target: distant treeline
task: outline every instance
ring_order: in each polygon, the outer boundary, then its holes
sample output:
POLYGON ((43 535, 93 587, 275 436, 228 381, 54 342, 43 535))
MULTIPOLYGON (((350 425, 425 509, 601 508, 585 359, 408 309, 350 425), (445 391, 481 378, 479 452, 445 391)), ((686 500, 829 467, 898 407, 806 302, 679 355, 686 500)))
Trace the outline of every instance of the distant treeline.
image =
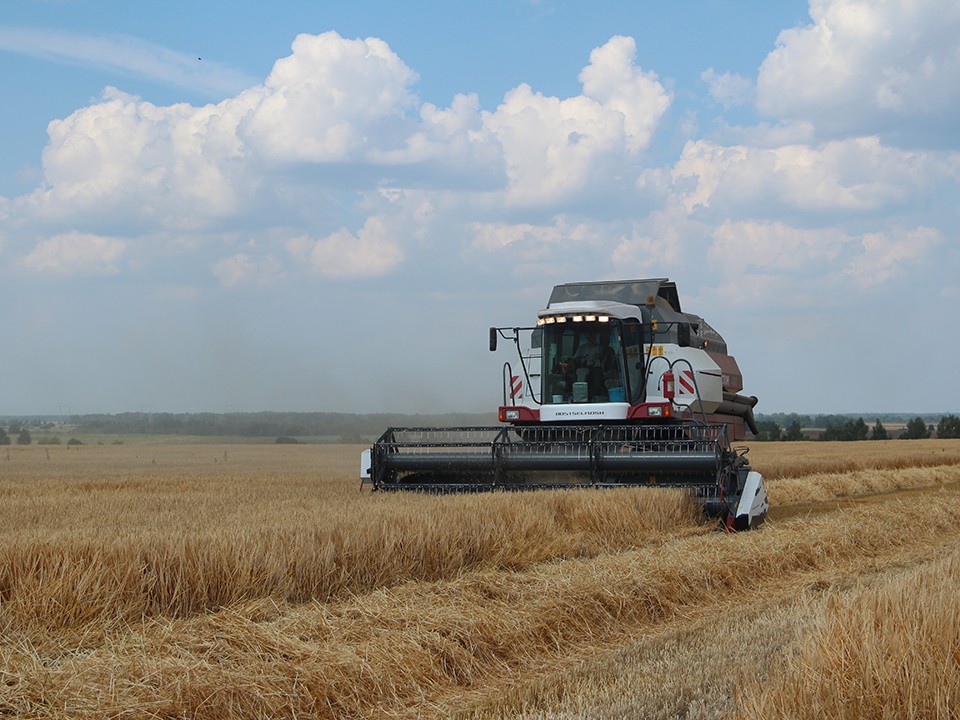
MULTIPOLYGON (((131 413, 74 415, 68 419, 52 416, 0 417, 0 444, 16 442, 30 443, 28 428, 50 431, 67 423, 76 434, 220 436, 260 438, 324 438, 349 442, 364 442, 377 437, 388 427, 440 427, 498 425, 496 416, 490 413, 428 414, 365 414, 306 412, 205 413, 129 412, 131 413)), ((773 413, 756 415, 761 440, 792 440, 813 439, 836 440, 885 439, 889 437, 960 437, 960 421, 954 415, 940 414, 915 415, 899 413, 869 414, 869 427, 862 416, 854 414, 821 414, 773 413)))
POLYGON ((874 421, 878 420, 886 424, 903 425, 919 416, 929 424, 936 424, 941 418, 950 413, 868 413, 821 414, 775 413, 756 413, 757 422, 772 421, 784 428, 796 422, 803 428, 818 429, 824 429, 829 425, 838 426, 850 420, 865 418, 874 421))
POLYGON ((813 439, 829 441, 885 440, 894 438, 905 439, 921 439, 935 436, 939 438, 960 438, 960 418, 953 415, 942 415, 912 416, 905 414, 888 414, 876 415, 873 427, 868 427, 862 416, 848 415, 807 415, 789 414, 757 415, 757 425, 760 432, 756 439, 770 441, 784 440, 791 441, 813 439), (898 426, 896 431, 888 430, 883 421, 898 426))
POLYGON ((157 434, 209 436, 276 437, 325 437, 365 439, 378 436, 389 426, 434 426, 443 427, 496 424, 496 417, 489 414, 454 414, 432 415, 320 413, 274 412, 240 413, 156 413, 136 412, 132 413, 84 415, 71 417, 70 424, 75 425, 78 432, 112 434, 157 434))

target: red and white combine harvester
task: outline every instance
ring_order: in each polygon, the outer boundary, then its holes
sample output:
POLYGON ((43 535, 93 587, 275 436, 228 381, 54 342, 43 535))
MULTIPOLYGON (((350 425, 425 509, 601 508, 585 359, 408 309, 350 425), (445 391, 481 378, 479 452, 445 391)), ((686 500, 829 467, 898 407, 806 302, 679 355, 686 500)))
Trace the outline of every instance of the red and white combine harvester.
POLYGON ((415 490, 433 492, 455 492, 508 489, 645 486, 687 487, 697 495, 707 513, 718 517, 731 529, 746 530, 764 521, 769 507, 762 476, 750 467, 744 453, 730 444, 757 430, 752 411, 758 399, 742 395, 742 374, 721 336, 700 317, 682 311, 675 283, 666 278, 565 284, 554 287, 546 308, 539 312, 535 327, 490 328, 490 350, 496 350, 501 339, 514 343, 519 365, 504 364, 503 404, 499 409, 500 427, 389 428, 361 458, 361 477, 376 490, 415 490))

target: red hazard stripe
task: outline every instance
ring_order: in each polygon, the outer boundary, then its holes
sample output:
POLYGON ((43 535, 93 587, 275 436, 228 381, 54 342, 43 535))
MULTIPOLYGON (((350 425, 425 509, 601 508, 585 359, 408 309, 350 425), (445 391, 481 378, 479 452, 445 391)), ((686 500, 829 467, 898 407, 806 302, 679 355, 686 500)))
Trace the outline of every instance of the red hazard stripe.
POLYGON ((520 380, 519 376, 512 376, 511 381, 511 390, 510 397, 513 398, 518 397, 522 397, 522 383, 520 380))
POLYGON ((678 377, 681 388, 681 392, 685 392, 690 394, 694 394, 693 372, 685 370, 680 373, 678 377))

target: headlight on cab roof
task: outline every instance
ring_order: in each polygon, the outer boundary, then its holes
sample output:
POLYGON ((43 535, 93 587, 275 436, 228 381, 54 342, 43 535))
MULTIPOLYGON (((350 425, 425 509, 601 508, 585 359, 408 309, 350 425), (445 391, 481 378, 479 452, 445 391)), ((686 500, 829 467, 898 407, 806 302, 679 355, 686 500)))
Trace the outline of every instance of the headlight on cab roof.
POLYGON ((609 323, 611 319, 609 315, 595 314, 588 315, 579 314, 568 316, 562 315, 538 317, 537 322, 537 326, 541 326, 546 324, 563 323, 570 321, 577 322, 594 322, 609 323))

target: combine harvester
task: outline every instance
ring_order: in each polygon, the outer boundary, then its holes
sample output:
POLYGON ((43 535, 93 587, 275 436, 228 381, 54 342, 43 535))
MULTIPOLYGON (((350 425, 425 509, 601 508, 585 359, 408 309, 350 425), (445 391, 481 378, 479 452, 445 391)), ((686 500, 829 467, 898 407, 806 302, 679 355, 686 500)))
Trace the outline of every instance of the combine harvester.
POLYGON ((461 492, 547 488, 648 486, 686 487, 694 491, 708 514, 719 517, 728 529, 749 530, 764 520, 769 507, 762 476, 748 465, 744 450, 731 447, 731 442, 745 438, 745 429, 758 433, 752 411, 758 399, 741 395, 742 376, 722 337, 700 317, 682 311, 675 283, 664 279, 558 284, 533 327, 490 328, 490 350, 496 350, 500 339, 514 343, 520 367, 505 363, 503 401, 498 414, 503 426, 446 428, 389 428, 361 458, 361 478, 376 490, 409 490, 433 492, 461 492))

